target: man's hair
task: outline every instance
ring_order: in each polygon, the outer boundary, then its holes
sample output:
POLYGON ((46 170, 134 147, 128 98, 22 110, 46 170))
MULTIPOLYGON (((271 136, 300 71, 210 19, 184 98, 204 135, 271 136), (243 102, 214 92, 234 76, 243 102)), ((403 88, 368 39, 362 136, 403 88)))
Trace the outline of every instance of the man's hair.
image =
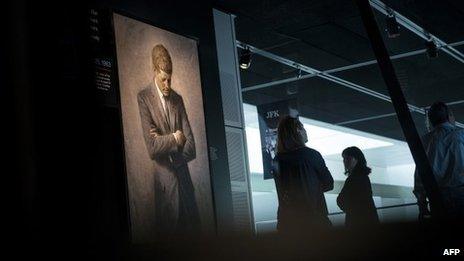
POLYGON ((305 146, 305 142, 303 141, 301 136, 298 130, 304 128, 302 123, 296 118, 289 116, 284 116, 280 121, 278 125, 277 150, 278 153, 283 153, 287 152, 292 151, 301 147, 305 146))
POLYGON ((447 105, 445 103, 441 102, 436 102, 431 105, 431 106, 428 112, 428 117, 430 122, 434 127, 442 123, 449 121, 449 118, 450 112, 447 105))
POLYGON ((156 71, 160 71, 161 70, 169 74, 172 74, 172 61, 170 55, 168 51, 162 44, 158 44, 153 47, 152 52, 152 63, 153 67, 156 71))

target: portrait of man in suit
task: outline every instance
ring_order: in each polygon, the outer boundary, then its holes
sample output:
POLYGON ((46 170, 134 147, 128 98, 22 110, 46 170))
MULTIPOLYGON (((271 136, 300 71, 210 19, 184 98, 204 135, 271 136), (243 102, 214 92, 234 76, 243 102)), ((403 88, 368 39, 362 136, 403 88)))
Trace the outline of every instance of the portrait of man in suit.
POLYGON ((159 44, 152 48, 153 81, 139 92, 137 96, 141 120, 143 135, 149 157, 153 160, 155 167, 155 208, 157 233, 163 234, 183 234, 193 232, 199 228, 199 215, 192 182, 187 163, 196 158, 195 142, 182 97, 171 88, 171 78, 173 71, 172 61, 168 51, 163 45, 159 44))
POLYGON ((210 235, 215 233, 215 221, 210 174, 205 113, 203 105, 203 90, 197 40, 177 34, 120 14, 114 13, 113 17, 115 38, 122 131, 124 142, 125 169, 129 219, 132 243, 142 243, 157 242, 178 237, 210 235))

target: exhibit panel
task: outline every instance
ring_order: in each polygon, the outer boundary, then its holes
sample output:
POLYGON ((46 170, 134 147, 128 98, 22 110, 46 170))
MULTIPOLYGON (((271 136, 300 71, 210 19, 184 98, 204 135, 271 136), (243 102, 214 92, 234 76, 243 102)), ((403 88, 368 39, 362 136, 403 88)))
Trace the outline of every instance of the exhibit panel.
POLYGON ((201 80, 197 41, 159 28, 119 14, 114 13, 113 19, 119 79, 120 101, 124 141, 124 147, 132 239, 135 244, 182 235, 207 235, 215 232, 215 226, 207 144, 201 80))

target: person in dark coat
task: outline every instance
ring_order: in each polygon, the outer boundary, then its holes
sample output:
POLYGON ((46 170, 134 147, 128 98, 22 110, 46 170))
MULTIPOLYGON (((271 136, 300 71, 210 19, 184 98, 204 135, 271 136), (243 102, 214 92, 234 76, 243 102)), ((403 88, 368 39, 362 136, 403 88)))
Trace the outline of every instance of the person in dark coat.
POLYGON ((345 224, 348 227, 360 227, 379 223, 378 215, 376 209, 372 196, 371 184, 368 176, 371 172, 370 168, 366 166, 366 160, 361 150, 356 147, 347 147, 342 153, 343 160, 345 168, 345 172, 348 176, 342 189, 337 199, 338 206, 346 213, 345 224))
POLYGON ((333 189, 333 179, 320 153, 313 149, 306 147, 305 144, 308 141, 306 132, 302 124, 298 119, 286 115, 279 123, 278 129, 277 150, 277 154, 274 162, 276 165, 276 171, 274 177, 276 185, 279 203, 277 219, 278 220, 277 227, 279 233, 298 234, 303 234, 317 230, 325 229, 331 226, 330 220, 327 218, 328 213, 325 199, 323 193, 333 189))

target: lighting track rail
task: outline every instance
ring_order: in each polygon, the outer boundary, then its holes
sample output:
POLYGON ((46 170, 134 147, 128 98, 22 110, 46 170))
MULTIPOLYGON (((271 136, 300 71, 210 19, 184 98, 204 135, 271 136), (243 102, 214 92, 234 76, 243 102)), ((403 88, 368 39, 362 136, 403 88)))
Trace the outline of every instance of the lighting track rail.
POLYGON ((438 48, 442 50, 446 53, 462 63, 464 63, 464 54, 459 51, 436 36, 428 32, 422 27, 416 24, 404 16, 392 9, 388 7, 382 2, 378 0, 369 0, 370 5, 375 9, 380 12, 387 16, 393 13, 398 23, 413 33, 417 35, 423 39, 427 41, 431 40, 435 42, 438 48))
MULTIPOLYGON (((318 70, 313 68, 291 60, 258 48, 248 44, 243 43, 237 40, 235 45, 239 48, 243 49, 248 48, 251 52, 262 56, 275 61, 296 69, 299 69, 309 74, 341 85, 354 90, 368 95, 388 102, 393 103, 390 97, 362 86, 343 79, 332 75, 326 72, 318 70)), ((421 108, 411 104, 407 104, 410 111, 416 112, 425 115, 426 113, 424 108, 421 108)), ((464 124, 457 122, 454 124, 459 127, 464 128, 464 124)), ((309 77, 308 75, 305 76, 309 77)))

